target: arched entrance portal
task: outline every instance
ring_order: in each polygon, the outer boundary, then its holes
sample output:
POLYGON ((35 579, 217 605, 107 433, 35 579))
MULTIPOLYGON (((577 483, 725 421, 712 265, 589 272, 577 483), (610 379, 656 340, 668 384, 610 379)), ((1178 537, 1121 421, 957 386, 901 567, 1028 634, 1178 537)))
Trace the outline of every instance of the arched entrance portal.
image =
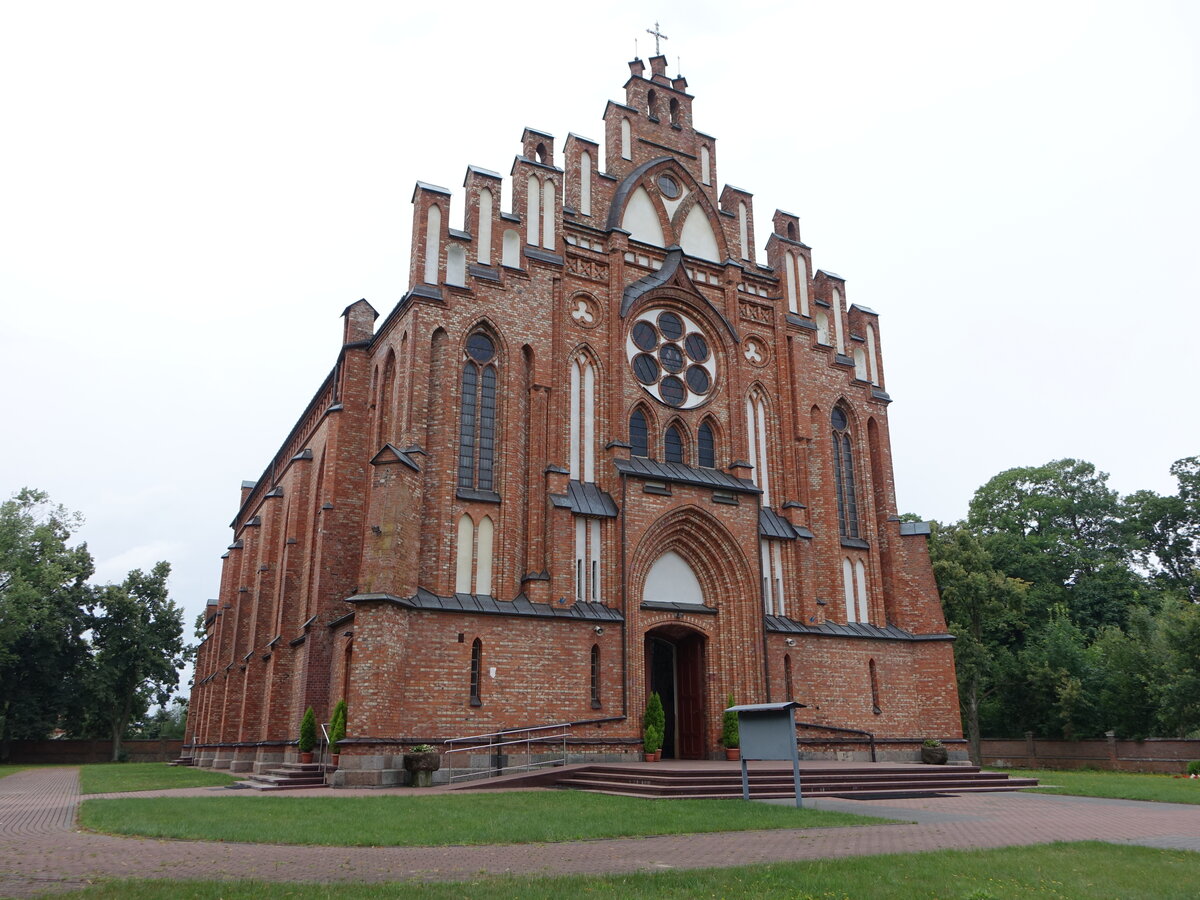
POLYGON ((704 718, 704 674, 705 636, 682 626, 668 625, 649 631, 645 638, 646 681, 650 691, 658 692, 662 700, 666 720, 662 754, 664 758, 691 759, 705 759, 708 751, 704 718))

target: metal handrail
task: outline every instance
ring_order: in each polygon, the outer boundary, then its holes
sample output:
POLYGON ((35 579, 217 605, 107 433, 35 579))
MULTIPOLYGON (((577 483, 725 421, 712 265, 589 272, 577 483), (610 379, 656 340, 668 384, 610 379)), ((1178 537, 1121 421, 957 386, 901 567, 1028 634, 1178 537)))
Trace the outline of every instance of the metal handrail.
POLYGON ((818 723, 800 722, 795 722, 796 728, 804 727, 842 733, 847 733, 863 735, 869 738, 870 746, 871 762, 877 762, 876 758, 875 737, 873 733, 863 730, 851 728, 826 725, 818 723))
POLYGON ((323 723, 319 726, 322 734, 319 761, 321 769, 323 784, 328 784, 328 753, 330 745, 329 736, 329 729, 332 723, 323 723))
POLYGON ((460 738, 447 739, 442 743, 451 747, 442 754, 447 760, 447 780, 452 783, 456 780, 480 776, 492 777, 507 771, 517 771, 556 765, 565 765, 568 759, 567 742, 573 723, 567 722, 549 725, 512 729, 460 738), (501 765, 501 747, 525 745, 527 756, 531 756, 532 743, 547 744, 561 738, 561 757, 519 765, 501 765), (492 751, 493 763, 485 772, 471 771, 468 765, 466 773, 455 775, 452 755, 477 751, 484 748, 492 751), (465 747, 452 747, 453 744, 472 744, 465 747), (538 734, 541 732, 555 732, 551 734, 538 734), (506 737, 513 739, 499 740, 506 737))

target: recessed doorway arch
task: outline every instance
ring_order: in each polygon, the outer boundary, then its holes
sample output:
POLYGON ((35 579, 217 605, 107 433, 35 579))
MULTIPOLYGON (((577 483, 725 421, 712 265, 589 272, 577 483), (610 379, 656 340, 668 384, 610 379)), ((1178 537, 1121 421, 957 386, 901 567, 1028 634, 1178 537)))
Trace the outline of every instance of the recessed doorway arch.
POLYGON ((708 751, 704 712, 706 707, 705 686, 705 660, 707 639, 703 633, 683 625, 667 624, 652 629, 645 634, 644 645, 646 681, 649 692, 658 692, 662 701, 666 720, 662 752, 664 758, 687 759, 702 759, 707 757, 708 751))

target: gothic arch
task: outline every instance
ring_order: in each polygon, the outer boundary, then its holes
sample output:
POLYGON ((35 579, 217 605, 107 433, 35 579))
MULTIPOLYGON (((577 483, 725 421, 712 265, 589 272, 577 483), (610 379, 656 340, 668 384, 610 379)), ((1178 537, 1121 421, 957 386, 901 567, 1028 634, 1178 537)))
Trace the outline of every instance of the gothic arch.
POLYGON ((663 156, 647 161, 630 172, 617 188, 610 208, 607 229, 621 228, 629 202, 640 187, 653 199, 662 229, 665 246, 680 245, 685 220, 695 205, 700 205, 712 231, 718 257, 714 262, 719 262, 731 255, 720 221, 718 211, 700 183, 675 158, 663 156), (683 200, 676 203, 673 198, 662 199, 654 177, 667 172, 678 181, 686 193, 683 200))
POLYGON ((757 577, 746 558, 740 545, 726 527, 707 511, 695 506, 686 506, 666 514, 649 528, 630 557, 629 592, 631 598, 641 599, 650 568, 659 557, 670 551, 677 553, 690 566, 700 582, 707 606, 716 606, 722 598, 741 596, 756 589, 757 577))

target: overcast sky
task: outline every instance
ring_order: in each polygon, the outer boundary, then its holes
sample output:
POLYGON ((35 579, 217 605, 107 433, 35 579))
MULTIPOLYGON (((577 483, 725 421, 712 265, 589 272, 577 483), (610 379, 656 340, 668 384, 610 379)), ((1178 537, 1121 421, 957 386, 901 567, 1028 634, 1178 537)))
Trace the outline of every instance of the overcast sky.
POLYGON ((192 620, 216 588, 241 479, 256 479, 337 357, 343 307, 363 296, 385 315, 407 288, 412 185, 418 178, 455 189, 451 226, 461 224, 461 185, 469 163, 507 174, 524 126, 601 139, 604 102, 623 99, 628 59, 654 52, 647 29, 660 20, 671 73, 688 77, 697 128, 717 137, 720 178, 754 193, 758 235, 765 241, 776 207, 797 213, 816 265, 846 277, 848 299, 879 312, 900 509, 945 521, 962 517, 974 489, 1000 470, 1073 455, 1096 463, 1119 491, 1174 489, 1169 463, 1200 452, 1196 394, 1200 283, 1200 126, 1197 119, 1200 4, 1179 2, 688 2, 577 4, 437 4, 412 14, 395 3, 13 3, 0 5, 0 360, 7 416, 0 448, 0 495, 33 485, 88 519, 83 531, 105 581, 165 558, 173 564, 172 592, 192 620))

